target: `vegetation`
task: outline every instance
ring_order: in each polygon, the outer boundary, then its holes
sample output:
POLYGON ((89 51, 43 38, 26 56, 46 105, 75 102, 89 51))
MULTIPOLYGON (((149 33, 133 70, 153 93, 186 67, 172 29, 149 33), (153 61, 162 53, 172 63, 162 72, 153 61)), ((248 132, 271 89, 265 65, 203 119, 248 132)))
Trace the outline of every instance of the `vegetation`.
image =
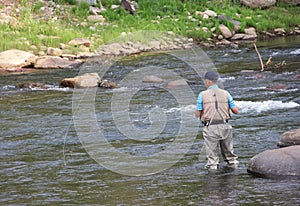
POLYGON ((80 37, 92 40, 92 49, 97 48, 102 44, 111 40, 116 37, 120 36, 122 32, 132 32, 142 30, 148 30, 171 31, 176 34, 191 37, 196 41, 204 41, 210 38, 214 38, 213 33, 218 33, 218 25, 222 23, 233 29, 234 25, 230 22, 223 22, 215 18, 203 19, 201 15, 196 15, 198 11, 212 10, 219 14, 224 14, 233 19, 241 22, 240 32, 247 27, 255 27, 258 32, 268 31, 272 31, 276 28, 283 28, 289 31, 300 25, 300 8, 287 6, 281 4, 268 9, 253 9, 240 5, 239 1, 235 0, 213 0, 209 1, 205 0, 192 0, 188 1, 172 0, 144 0, 139 2, 139 7, 133 15, 121 7, 112 10, 110 6, 120 4, 120 0, 104 0, 98 1, 97 8, 103 6, 106 10, 100 13, 107 20, 103 23, 87 22, 87 17, 89 15, 89 5, 85 2, 78 3, 74 0, 55 0, 56 4, 62 5, 55 8, 54 14, 48 15, 43 8, 47 7, 40 1, 21 0, 22 7, 19 12, 14 12, 13 17, 17 20, 10 20, 9 23, 0 21, 0 51, 15 48, 27 50, 41 50, 49 46, 58 47, 60 43, 68 43, 71 39, 80 37), (202 29, 206 27, 206 32, 202 29))

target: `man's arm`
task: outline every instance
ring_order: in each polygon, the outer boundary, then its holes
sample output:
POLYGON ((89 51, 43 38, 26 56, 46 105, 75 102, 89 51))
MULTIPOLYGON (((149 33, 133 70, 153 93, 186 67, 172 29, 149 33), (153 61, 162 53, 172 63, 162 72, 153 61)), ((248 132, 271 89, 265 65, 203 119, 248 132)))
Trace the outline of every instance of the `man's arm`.
POLYGON ((195 117, 197 118, 201 118, 203 108, 202 105, 203 102, 202 97, 202 93, 199 93, 197 101, 197 107, 195 113, 195 117))
POLYGON ((230 110, 235 114, 239 114, 237 113, 239 112, 237 107, 236 106, 234 101, 231 95, 228 93, 228 102, 230 110))

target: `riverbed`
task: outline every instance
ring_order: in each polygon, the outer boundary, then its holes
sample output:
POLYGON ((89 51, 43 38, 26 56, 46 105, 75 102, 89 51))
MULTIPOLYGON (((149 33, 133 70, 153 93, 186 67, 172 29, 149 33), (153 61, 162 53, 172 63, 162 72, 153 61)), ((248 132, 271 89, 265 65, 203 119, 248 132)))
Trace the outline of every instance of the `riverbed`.
POLYGON ((104 72, 98 61, 94 59, 80 68, 67 70, 43 70, 29 74, 0 76, 0 154, 0 168, 1 180, 0 203, 4 205, 43 205, 82 204, 113 205, 300 205, 299 180, 264 179, 255 177, 247 173, 247 163, 252 156, 269 149, 275 149, 282 133, 299 127, 300 103, 299 88, 300 36, 256 43, 265 62, 271 55, 274 62, 286 61, 286 65, 279 71, 259 73, 260 65, 257 55, 252 47, 247 46, 236 49, 205 49, 206 58, 194 59, 194 50, 186 50, 180 54, 180 58, 165 52, 146 54, 122 58, 116 61, 104 72), (234 149, 239 158, 239 169, 231 170, 221 161, 220 169, 211 173, 203 168, 206 163, 200 122, 193 117, 197 96, 204 86, 197 69, 202 72, 208 67, 207 56, 221 75, 221 85, 232 94, 240 111, 239 115, 233 115, 231 122, 234 129, 234 149), (59 83, 63 78, 75 76, 85 71, 99 72, 104 78, 118 83, 120 87, 112 90, 100 88, 89 91, 59 87, 59 83), (165 80, 160 83, 144 83, 138 80, 143 76, 144 68, 155 72, 165 80), (188 88, 174 93, 165 87, 167 82, 180 78, 185 79, 188 83, 188 88), (15 83, 29 81, 47 83, 49 88, 32 88, 22 89, 15 87, 15 83), (174 151, 175 159, 170 158, 171 163, 155 154, 174 154, 167 151, 175 144, 189 147, 174 151), (154 121, 157 127, 164 126, 157 136, 152 137, 149 129, 154 121), (281 83, 288 85, 288 89, 270 90, 268 86, 281 83), (100 138, 104 138, 118 153, 110 148, 102 148, 100 138), (138 162, 126 162, 126 157, 139 156, 138 162), (116 154, 123 154, 125 158, 112 156, 116 154), (152 120, 149 116, 149 111, 153 111, 152 120), (256 70, 253 72, 241 72, 244 70, 256 70), (136 134, 135 129, 140 133, 134 137, 129 136, 136 134), (128 114, 128 119, 124 118, 122 114, 128 114), (155 71, 160 67, 164 72, 155 71), (84 99, 76 98, 86 95, 84 99))

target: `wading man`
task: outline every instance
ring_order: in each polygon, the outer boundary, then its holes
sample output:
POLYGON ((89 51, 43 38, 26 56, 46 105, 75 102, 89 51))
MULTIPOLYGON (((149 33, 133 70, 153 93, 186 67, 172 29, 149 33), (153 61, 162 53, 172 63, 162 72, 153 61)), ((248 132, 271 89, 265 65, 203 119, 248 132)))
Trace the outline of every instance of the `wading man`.
POLYGON ((207 89, 199 94, 197 102, 197 109, 194 115, 201 120, 204 126, 203 131, 204 142, 206 151, 207 161, 205 168, 210 169, 217 169, 219 164, 218 147, 220 146, 222 156, 225 162, 227 162, 228 166, 234 168, 238 166, 237 156, 233 153, 232 132, 232 127, 229 122, 230 117, 230 112, 231 110, 234 114, 238 114, 238 108, 236 107, 233 99, 229 92, 225 90, 219 88, 216 83, 219 78, 219 74, 213 71, 207 71, 204 76, 204 82, 207 89))

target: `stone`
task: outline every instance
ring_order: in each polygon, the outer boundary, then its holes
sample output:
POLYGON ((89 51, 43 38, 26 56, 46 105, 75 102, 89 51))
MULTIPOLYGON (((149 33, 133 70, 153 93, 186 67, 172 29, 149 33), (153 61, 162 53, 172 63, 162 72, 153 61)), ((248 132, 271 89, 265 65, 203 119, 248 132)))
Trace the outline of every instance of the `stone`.
POLYGON ((234 24, 234 31, 235 31, 237 32, 240 28, 241 22, 236 20, 234 20, 231 18, 223 14, 222 15, 218 15, 214 18, 221 20, 221 21, 225 21, 230 22, 234 24))
POLYGON ((173 88, 179 87, 188 86, 187 82, 185 80, 181 79, 177 80, 176 80, 168 82, 168 85, 167 83, 166 88, 170 89, 173 88))
POLYGON ((278 35, 284 35, 286 33, 285 29, 281 28, 278 28, 274 29, 274 32, 278 35))
POLYGON ((275 5, 276 1, 277 0, 241 0, 240 2, 245 5, 251 8, 267 8, 275 5))
POLYGON ((247 28, 245 28, 244 32, 246 32, 244 33, 255 37, 256 39, 257 35, 255 28, 251 27, 247 28))
POLYGON ((98 83, 98 87, 107 88, 112 88, 110 89, 116 88, 119 86, 115 83, 108 80, 100 80, 98 83))
POLYGON ((284 90, 291 89, 291 87, 290 86, 285 84, 277 83, 278 84, 274 84, 266 87, 267 89, 272 90, 284 90))
POLYGON ((62 50, 58 48, 54 48, 50 47, 47 49, 47 55, 54 56, 62 56, 62 50))
POLYGON ((227 39, 232 37, 233 36, 231 31, 226 26, 222 24, 219 25, 220 32, 221 32, 223 37, 227 39))
POLYGON ((60 83, 60 86, 64 87, 77 88, 86 88, 97 87, 100 80, 100 78, 98 74, 96 73, 85 73, 85 74, 71 78, 67 78, 63 79, 60 83))
POLYGON ((103 23, 107 20, 101 15, 89 15, 87 18, 88 21, 91 22, 101 22, 103 23))
POLYGON ((21 82, 23 83, 18 83, 16 84, 16 88, 20 88, 24 89, 28 88, 29 89, 35 88, 44 89, 50 88, 50 85, 46 85, 45 83, 35 82, 21 82))
POLYGON ((70 69, 78 67, 81 63, 74 61, 72 61, 58 57, 46 56, 42 57, 37 58, 36 62, 34 66, 35 68, 40 69, 70 69))
POLYGON ((293 146, 276 149, 271 150, 267 150, 255 156, 248 161, 247 171, 252 174, 260 177, 273 178, 284 179, 291 178, 295 178, 300 179, 300 145, 295 145, 297 146, 293 146))
POLYGON ((279 147, 286 147, 296 145, 300 145, 300 128, 293 130, 285 132, 286 133, 283 133, 280 140, 277 144, 279 147))
POLYGON ((218 15, 213 11, 211 10, 207 10, 203 13, 206 14, 210 17, 215 17, 218 15))
POLYGON ((164 80, 156 76, 152 75, 148 76, 146 76, 143 80, 144 83, 162 83, 163 81, 164 80))
POLYGON ((300 0, 279 0, 279 2, 282 2, 288 5, 299 5, 300 4, 300 0))
POLYGON ((27 52, 19 50, 13 49, 12 50, 8 50, 0 53, 0 69, 3 68, 21 68, 30 66, 34 64, 37 58, 34 54, 27 52))
POLYGON ((68 45, 75 46, 79 46, 83 45, 87 47, 90 47, 91 43, 90 41, 83 38, 76 38, 72 40, 68 43, 68 45))

